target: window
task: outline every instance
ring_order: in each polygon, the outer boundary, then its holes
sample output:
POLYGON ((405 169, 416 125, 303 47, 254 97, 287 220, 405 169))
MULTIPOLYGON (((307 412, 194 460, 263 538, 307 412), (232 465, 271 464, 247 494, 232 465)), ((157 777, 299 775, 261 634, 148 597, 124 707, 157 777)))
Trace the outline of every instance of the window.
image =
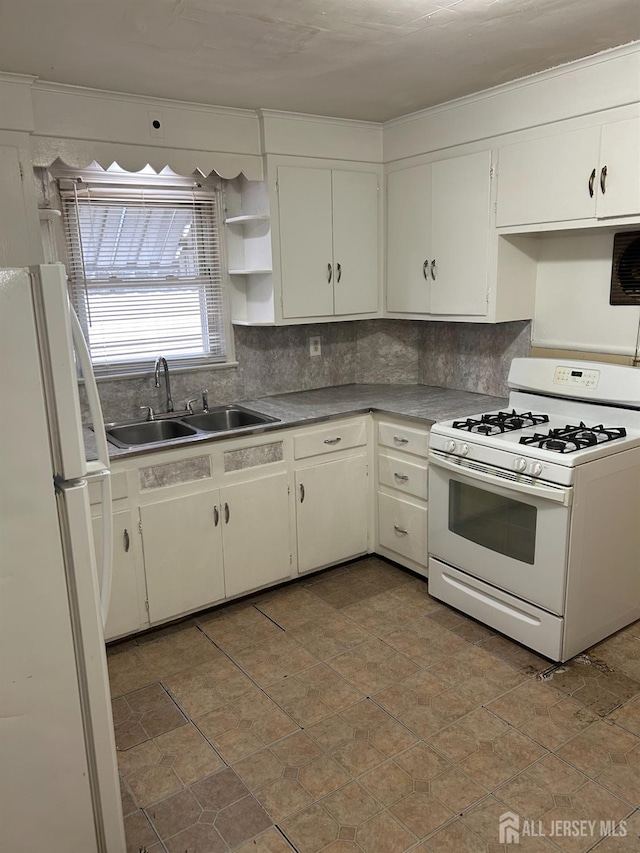
POLYGON ((59 180, 67 243, 71 296, 83 327, 97 375, 130 373, 145 368, 161 354, 174 365, 190 366, 227 360, 217 191, 197 185, 179 186, 157 177, 153 183, 142 185, 123 182, 103 173, 100 180, 80 178, 59 180))

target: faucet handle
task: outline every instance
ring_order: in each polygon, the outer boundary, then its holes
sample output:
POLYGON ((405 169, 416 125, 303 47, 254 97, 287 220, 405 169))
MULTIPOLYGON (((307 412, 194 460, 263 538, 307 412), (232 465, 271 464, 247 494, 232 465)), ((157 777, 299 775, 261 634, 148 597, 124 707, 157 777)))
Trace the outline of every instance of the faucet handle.
POLYGON ((146 410, 147 412, 146 421, 150 421, 154 420, 155 414, 153 408, 150 406, 140 406, 139 408, 142 410, 146 410))
POLYGON ((193 398, 188 400, 187 400, 185 404, 185 409, 187 409, 192 415, 193 413, 193 408, 192 404, 197 401, 197 398, 193 398))
POLYGON ((208 389, 204 389, 202 393, 202 402, 203 412, 206 412, 205 413, 209 411, 208 394, 208 389))

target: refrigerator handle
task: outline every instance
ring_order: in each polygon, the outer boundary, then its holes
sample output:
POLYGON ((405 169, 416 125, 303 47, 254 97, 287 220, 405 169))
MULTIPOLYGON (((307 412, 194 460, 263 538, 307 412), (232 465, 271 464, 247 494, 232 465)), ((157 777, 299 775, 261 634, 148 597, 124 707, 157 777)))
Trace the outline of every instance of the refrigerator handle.
POLYGON ((100 594, 103 628, 106 624, 110 601, 113 572, 113 534, 111 481, 109 470, 109 456, 100 399, 88 349, 81 326, 74 308, 70 305, 70 312, 72 336, 74 346, 85 383, 85 388, 96 441, 99 466, 105 469, 102 473, 101 484, 102 554, 102 572, 100 594))
POLYGON ((90 355, 78 317, 73 307, 69 306, 70 310, 71 324, 73 342, 84 380, 90 413, 96 440, 99 466, 103 468, 109 468, 109 454, 104 423, 97 385, 93 371, 90 355))

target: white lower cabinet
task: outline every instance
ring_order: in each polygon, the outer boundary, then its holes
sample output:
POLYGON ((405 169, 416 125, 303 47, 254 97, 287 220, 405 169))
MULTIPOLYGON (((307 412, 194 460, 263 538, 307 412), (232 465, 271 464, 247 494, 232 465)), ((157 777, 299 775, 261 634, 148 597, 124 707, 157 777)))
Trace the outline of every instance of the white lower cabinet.
POLYGON ((276 474, 225 487, 221 491, 222 507, 224 570, 226 597, 233 597, 269 584, 285 580, 290 576, 292 560, 290 542, 288 476, 286 472, 276 474))
POLYGON ((427 575, 428 555, 427 533, 428 529, 428 481, 427 477, 428 431, 415 425, 410 426, 401 422, 382 420, 377 422, 377 527, 376 552, 422 574, 427 575))
POLYGON ((181 496, 140 506, 140 513, 150 621, 154 623, 205 607, 223 599, 225 594, 222 553, 222 518, 218 489, 195 494, 181 496))
POLYGON ((302 573, 341 562, 367 552, 368 544, 368 468, 366 455, 359 455, 324 462, 298 470, 295 477, 296 495, 296 519, 298 542, 298 571, 302 573))
POLYGON ((426 566, 427 560, 427 535, 428 523, 426 506, 408 500, 392 497, 381 492, 378 496, 378 540, 381 547, 422 566, 426 566))
MULTIPOLYGON (((113 571, 110 603, 104 637, 109 640, 135 632, 147 626, 147 618, 143 602, 138 592, 138 569, 134 549, 135 545, 137 522, 133 520, 131 511, 127 509, 113 512, 113 571)), ((97 554, 101 554, 102 544, 102 523, 100 518, 94 518, 92 522, 94 539, 97 554)))

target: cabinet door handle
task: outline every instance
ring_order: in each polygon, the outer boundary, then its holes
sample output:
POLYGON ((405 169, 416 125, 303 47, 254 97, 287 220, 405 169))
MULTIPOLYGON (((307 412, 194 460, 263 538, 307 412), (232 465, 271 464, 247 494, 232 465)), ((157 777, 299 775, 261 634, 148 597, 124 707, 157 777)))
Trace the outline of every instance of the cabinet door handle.
POLYGON ((405 438, 400 436, 394 436, 393 438, 395 443, 399 444, 404 445, 408 443, 408 439, 405 438))
POLYGON ((332 276, 333 272, 331 263, 328 263, 327 267, 328 283, 331 283, 332 279, 332 276))
POLYGON ((607 165, 606 165, 602 167, 600 175, 600 185, 601 191, 604 195, 606 192, 607 165))
POLYGON ((227 502, 226 501, 224 505, 225 519, 225 523, 229 524, 230 516, 230 511, 229 506, 227 502))
POLYGON ((410 532, 407 529, 394 524, 394 530, 400 534, 405 535, 406 535, 410 532))
POLYGON ((130 549, 130 536, 128 531, 125 527, 123 535, 123 539, 124 549, 126 553, 128 553, 130 549))
POLYGON ((429 261, 428 259, 424 261, 423 266, 423 276, 425 280, 428 280, 428 273, 429 261))
POLYGON ((213 511, 214 521, 214 526, 217 527, 219 523, 219 511, 217 505, 214 505, 213 511))
POLYGON ((434 281, 436 280, 437 272, 436 260, 434 258, 431 262, 430 271, 432 280, 434 281))
POLYGON ((594 195, 594 184, 596 176, 596 169, 594 168, 590 175, 588 185, 589 195, 592 199, 594 195))
POLYGON ((398 480, 404 482, 408 481, 409 479, 408 475, 403 474, 396 472, 394 472, 394 477, 398 480))
POLYGON ((333 438, 324 440, 324 443, 328 445, 333 445, 337 444, 341 441, 341 437, 337 437, 333 438))
POLYGON ((337 262, 336 267, 336 282, 340 284, 341 278, 341 264, 337 262))
POLYGON ((301 482, 299 487, 300 499, 300 503, 303 503, 305 498, 305 490, 304 486, 301 482))

